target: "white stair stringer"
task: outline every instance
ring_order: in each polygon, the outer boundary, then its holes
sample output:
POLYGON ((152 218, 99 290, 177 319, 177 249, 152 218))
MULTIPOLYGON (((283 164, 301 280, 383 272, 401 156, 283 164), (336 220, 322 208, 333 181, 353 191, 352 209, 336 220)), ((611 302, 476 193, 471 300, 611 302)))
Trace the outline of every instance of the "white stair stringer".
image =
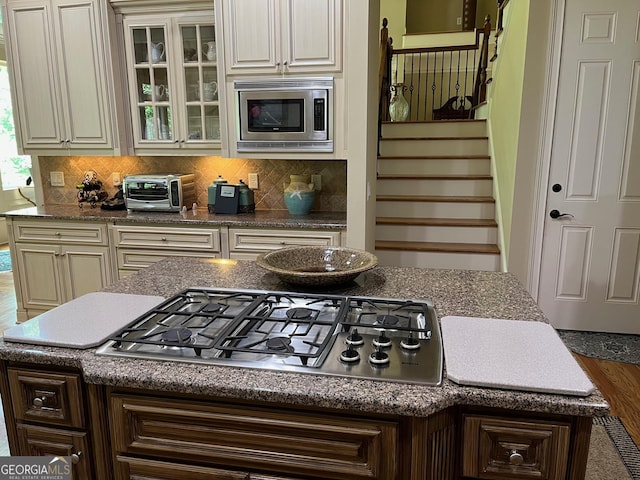
POLYGON ((461 121, 384 123, 378 160, 376 251, 380 265, 432 268, 446 268, 498 271, 501 265, 499 248, 497 247, 498 229, 495 219, 495 203, 493 199, 493 185, 485 121, 465 120, 461 121))

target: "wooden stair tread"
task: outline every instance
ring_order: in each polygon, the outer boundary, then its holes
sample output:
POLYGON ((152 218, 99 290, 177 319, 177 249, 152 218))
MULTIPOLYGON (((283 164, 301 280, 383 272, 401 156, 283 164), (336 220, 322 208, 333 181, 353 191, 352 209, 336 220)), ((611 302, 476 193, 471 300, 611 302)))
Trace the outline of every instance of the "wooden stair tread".
POLYGON ((468 123, 472 122, 477 123, 486 123, 486 119, 468 119, 458 119, 436 120, 410 120, 399 122, 395 122, 388 120, 381 122, 384 124, 396 125, 409 124, 429 124, 452 123, 468 123))
POLYGON ((452 175, 443 174, 441 175, 435 174, 431 175, 427 174, 381 174, 377 176, 377 180, 412 180, 416 179, 421 180, 492 180, 492 175, 470 175, 466 174, 452 175))
POLYGON ((376 201, 400 201, 423 202, 433 202, 456 203, 495 203, 495 199, 493 197, 481 196, 438 196, 416 195, 376 195, 376 201))
POLYGON ((375 248, 381 250, 417 251, 430 252, 457 253, 499 254, 500 251, 497 245, 491 244, 459 243, 423 242, 384 241, 375 241, 375 248))
POLYGON ((493 219, 469 219, 465 218, 461 219, 457 218, 422 218, 400 217, 376 217, 376 224, 385 225, 406 225, 427 226, 480 227, 497 227, 497 222, 493 219))
POLYGON ((380 140, 383 141, 407 141, 438 140, 436 141, 445 140, 488 140, 488 136, 432 136, 423 136, 417 137, 413 136, 411 137, 381 137, 380 140))
POLYGON ((396 159, 403 160, 486 160, 490 159, 490 155, 405 155, 385 156, 380 155, 377 159, 386 160, 392 160, 396 159))

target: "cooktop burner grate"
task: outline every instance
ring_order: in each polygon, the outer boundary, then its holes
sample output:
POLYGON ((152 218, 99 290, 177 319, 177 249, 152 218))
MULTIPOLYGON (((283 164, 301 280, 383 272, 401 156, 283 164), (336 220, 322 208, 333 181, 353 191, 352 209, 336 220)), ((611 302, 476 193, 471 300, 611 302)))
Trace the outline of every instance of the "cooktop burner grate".
POLYGON ((305 293, 218 289, 202 288, 188 288, 146 313, 115 334, 96 352, 100 354, 171 361, 180 361, 298 372, 431 385, 439 385, 442 379, 443 355, 439 325, 433 305, 428 301, 359 297, 305 293))

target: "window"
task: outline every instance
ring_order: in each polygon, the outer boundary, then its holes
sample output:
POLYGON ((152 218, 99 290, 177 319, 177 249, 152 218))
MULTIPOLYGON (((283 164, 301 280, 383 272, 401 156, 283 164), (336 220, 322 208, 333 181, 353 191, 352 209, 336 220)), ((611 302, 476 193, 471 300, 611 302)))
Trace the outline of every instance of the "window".
POLYGON ((5 62, 0 62, 0 185, 3 190, 10 190, 25 186, 27 180, 30 176, 31 160, 31 156, 18 154, 14 127, 8 70, 5 62))

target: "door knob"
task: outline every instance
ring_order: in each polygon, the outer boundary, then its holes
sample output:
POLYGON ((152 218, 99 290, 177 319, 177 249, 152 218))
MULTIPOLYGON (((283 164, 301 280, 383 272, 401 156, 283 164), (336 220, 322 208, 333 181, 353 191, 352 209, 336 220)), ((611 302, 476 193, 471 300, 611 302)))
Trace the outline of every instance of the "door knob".
POLYGON ((554 219, 555 219, 566 216, 573 218, 575 217, 571 214, 567 213, 559 213, 561 212, 556 209, 554 209, 550 211, 549 216, 554 219))

